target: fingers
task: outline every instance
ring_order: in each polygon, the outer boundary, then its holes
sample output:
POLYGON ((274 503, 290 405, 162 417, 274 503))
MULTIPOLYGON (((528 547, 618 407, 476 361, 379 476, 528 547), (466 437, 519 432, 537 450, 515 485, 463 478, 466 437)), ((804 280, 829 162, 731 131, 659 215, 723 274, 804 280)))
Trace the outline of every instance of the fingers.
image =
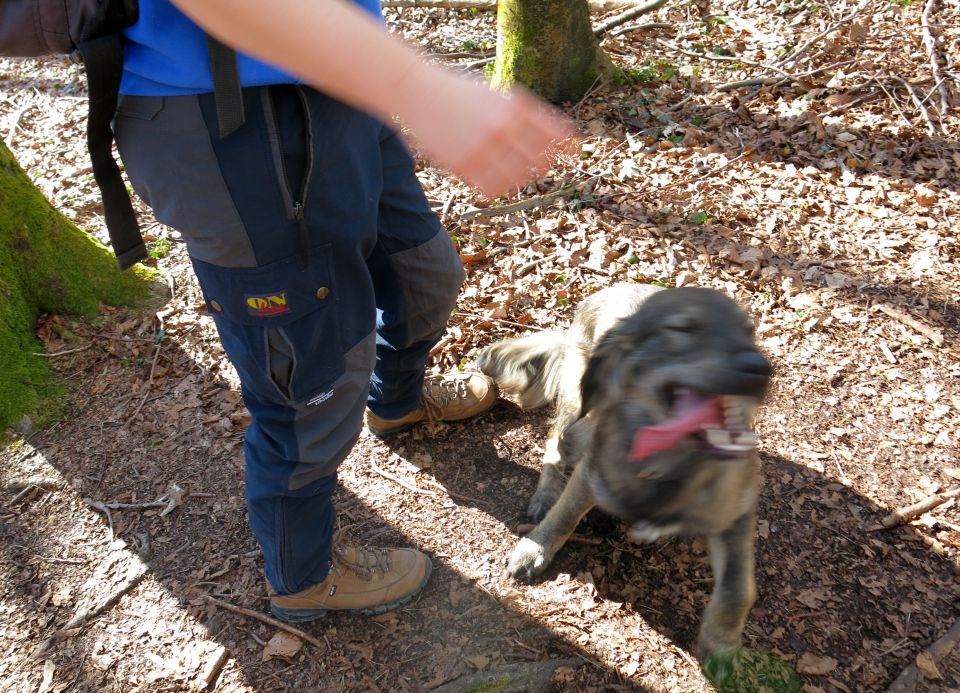
POLYGON ((556 149, 575 132, 572 124, 555 110, 523 90, 517 90, 505 99, 497 95, 489 94, 502 102, 503 110, 499 120, 493 123, 480 145, 462 162, 460 175, 492 198, 513 190, 546 171, 554 162, 556 149))
POLYGON ((401 113, 429 156, 489 197, 495 197, 521 186, 553 165, 555 148, 575 133, 573 124, 556 110, 523 89, 516 89, 506 95, 492 91, 485 85, 439 70, 426 69, 419 75, 401 113))

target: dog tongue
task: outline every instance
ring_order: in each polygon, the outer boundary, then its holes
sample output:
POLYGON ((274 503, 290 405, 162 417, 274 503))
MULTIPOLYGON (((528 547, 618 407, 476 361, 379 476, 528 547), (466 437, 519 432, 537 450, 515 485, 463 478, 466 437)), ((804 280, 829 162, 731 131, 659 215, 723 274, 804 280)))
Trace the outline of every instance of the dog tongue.
POLYGON ((689 390, 683 390, 677 393, 671 418, 659 424, 639 429, 634 437, 630 453, 630 461, 640 461, 657 452, 675 447, 686 437, 699 431, 710 423, 722 427, 722 403, 720 397, 706 397, 689 390))

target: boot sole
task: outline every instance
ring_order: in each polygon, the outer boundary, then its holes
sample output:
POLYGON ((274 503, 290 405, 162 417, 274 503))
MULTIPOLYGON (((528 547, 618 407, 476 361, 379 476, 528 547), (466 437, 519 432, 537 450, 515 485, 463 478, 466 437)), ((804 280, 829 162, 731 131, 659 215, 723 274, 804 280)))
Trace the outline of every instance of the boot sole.
POLYGON ((384 439, 411 429, 422 421, 415 421, 388 428, 374 428, 368 425, 367 427, 371 434, 380 439, 384 439))
MULTIPOLYGON (((367 424, 367 429, 377 438, 384 439, 411 429, 418 424, 430 421, 425 418, 419 420, 388 428, 375 428, 367 424)), ((459 418, 439 419, 436 422, 451 423, 462 422, 476 417, 491 410, 498 400, 495 396, 487 406, 480 410, 459 418)))
POLYGON ((432 573, 432 562, 428 560, 424 577, 420 584, 412 591, 406 595, 390 602, 370 607, 354 608, 324 608, 320 609, 288 608, 278 606, 271 602, 270 611, 277 618, 285 622, 294 623, 306 622, 322 618, 331 612, 354 614, 366 616, 374 616, 391 611, 409 602, 421 592, 429 580, 432 573))

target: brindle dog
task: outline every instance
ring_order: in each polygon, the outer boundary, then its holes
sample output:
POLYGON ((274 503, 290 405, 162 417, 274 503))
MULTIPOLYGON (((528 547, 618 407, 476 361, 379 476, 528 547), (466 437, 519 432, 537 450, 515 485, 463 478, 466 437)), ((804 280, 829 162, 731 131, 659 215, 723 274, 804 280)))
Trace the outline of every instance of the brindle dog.
POLYGON ((700 659, 738 647, 747 612, 755 599, 753 541, 756 523, 758 459, 752 421, 772 374, 770 364, 755 346, 750 319, 735 302, 719 292, 701 288, 665 289, 647 285, 618 284, 594 294, 580 305, 567 332, 544 332, 496 343, 482 352, 478 366, 526 409, 556 401, 556 414, 546 442, 542 474, 527 511, 539 525, 521 540, 509 559, 508 571, 513 577, 528 580, 544 570, 587 512, 595 505, 627 522, 631 539, 646 543, 670 535, 705 535, 716 582, 703 618, 698 643, 700 659))

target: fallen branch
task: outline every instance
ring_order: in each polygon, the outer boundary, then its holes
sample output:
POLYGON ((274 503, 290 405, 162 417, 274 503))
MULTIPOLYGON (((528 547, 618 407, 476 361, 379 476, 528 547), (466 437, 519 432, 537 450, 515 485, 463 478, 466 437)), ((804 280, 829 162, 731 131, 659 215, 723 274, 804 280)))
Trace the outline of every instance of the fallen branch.
POLYGON ((941 118, 950 112, 949 94, 945 79, 942 72, 940 55, 936 45, 936 38, 933 33, 930 19, 937 0, 927 0, 921 16, 921 23, 923 43, 926 49, 933 77, 939 86, 940 106, 941 118))
POLYGON ((471 210, 460 215, 459 220, 466 221, 478 217, 490 217, 503 216, 514 213, 544 206, 559 199, 572 196, 590 185, 594 185, 600 180, 600 176, 594 176, 578 183, 563 186, 558 190, 535 197, 505 205, 471 210))
POLYGON ((40 357, 51 358, 62 356, 79 352, 91 348, 92 344, 86 344, 86 345, 72 349, 53 353, 32 352, 32 355, 40 357))
POLYGON ((437 496, 435 492, 420 488, 414 485, 404 481, 395 475, 381 468, 371 460, 370 462, 370 466, 373 471, 382 476, 405 488, 417 493, 429 496, 437 496))
POLYGON ((875 530, 892 528, 902 523, 906 523, 960 495, 960 487, 932 495, 918 502, 894 511, 883 518, 879 527, 872 528, 875 530))
POLYGON ((654 11, 666 4, 667 0, 650 0, 652 1, 642 5, 633 7, 601 23, 594 28, 594 35, 599 37, 612 29, 621 25, 637 17, 654 11))
POLYGON ((726 83, 718 86, 715 90, 717 92, 724 92, 748 86, 766 86, 786 84, 797 80, 803 78, 812 76, 854 63, 856 60, 845 60, 824 67, 818 68, 801 73, 793 74, 787 74, 777 77, 770 77, 750 78, 726 83))
POLYGON ((222 601, 208 595, 202 596, 208 603, 234 613, 258 620, 266 624, 295 635, 303 640, 312 644, 322 651, 329 650, 329 644, 316 638, 293 626, 256 611, 242 607, 236 606, 228 602, 222 601))
POLYGON ((925 653, 935 663, 949 655, 960 640, 960 619, 951 626, 947 633, 918 655, 916 659, 902 671, 888 688, 886 693, 913 693, 921 675, 915 660, 921 658, 925 653))
POLYGON ((620 27, 610 32, 610 36, 613 37, 636 31, 640 31, 654 29, 675 29, 675 25, 667 22, 648 22, 639 24, 620 27))
POLYGON ((43 655, 56 640, 64 640, 71 636, 84 625, 113 607, 121 598, 137 587, 147 573, 146 565, 137 559, 128 577, 107 595, 107 597, 89 606, 79 608, 73 617, 52 635, 45 639, 34 652, 32 656, 35 660, 43 655))
MULTIPOLYGON (((567 541, 570 542, 597 546, 598 545, 602 545, 603 539, 582 534, 574 533, 568 537, 567 541)), ((523 535, 529 533, 538 525, 534 524, 521 523, 516 526, 515 530, 518 534, 523 535)))
POLYGON ((939 331, 925 325, 914 318, 885 304, 877 304, 876 309, 893 318, 924 336, 928 338, 935 346, 939 347, 943 345, 944 341, 944 337, 939 331))

